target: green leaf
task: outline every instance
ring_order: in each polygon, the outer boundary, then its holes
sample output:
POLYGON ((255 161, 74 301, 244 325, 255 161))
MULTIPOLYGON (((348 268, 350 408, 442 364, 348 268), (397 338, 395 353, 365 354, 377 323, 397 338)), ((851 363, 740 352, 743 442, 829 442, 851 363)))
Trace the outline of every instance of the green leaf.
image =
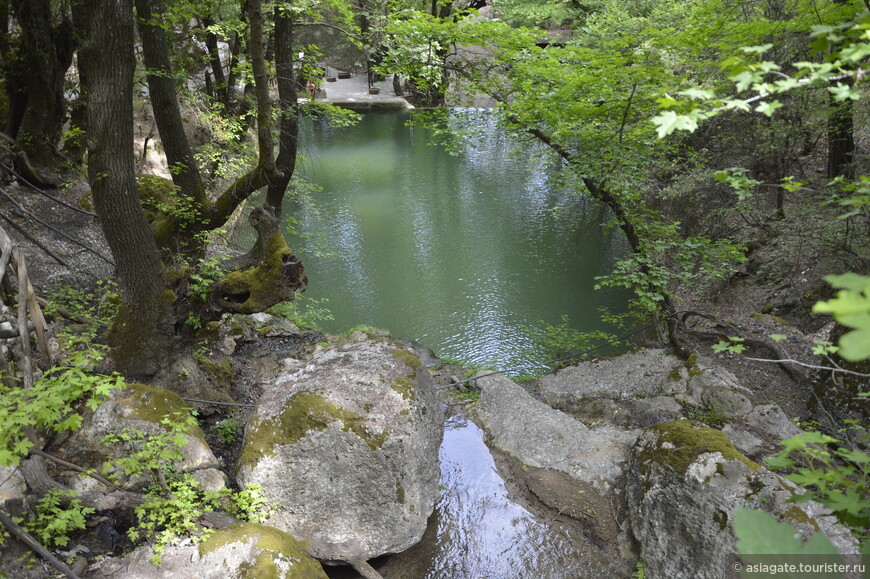
MULTIPOLYGON (((837 549, 823 533, 817 533, 805 543, 802 542, 796 530, 787 523, 779 522, 770 515, 764 512, 739 506, 734 512, 734 531, 737 537, 737 548, 741 555, 783 555, 806 554, 826 554, 835 555, 839 554, 837 549)), ((783 561, 789 558, 784 557, 783 561)))
POLYGON ((770 43, 769 44, 754 46, 741 47, 740 50, 745 53, 750 54, 762 54, 766 52, 772 48, 774 44, 770 43))
POLYGON ((860 99, 860 92, 854 89, 850 86, 842 83, 837 83, 837 85, 833 87, 828 87, 828 91, 834 96, 834 100, 838 102, 843 102, 849 99, 856 101, 860 99))
POLYGON ((677 94, 688 97, 693 100, 709 100, 714 98, 715 94, 711 91, 694 88, 679 91, 677 94))
POLYGON ((729 100, 725 100, 722 105, 728 110, 740 110, 746 112, 750 111, 751 109, 750 105, 744 100, 738 99, 733 99, 729 100))
POLYGON ((838 354, 845 360, 855 362, 870 358, 870 327, 865 327, 847 333, 840 338, 838 354))
POLYGON ((779 101, 763 101, 756 107, 755 111, 761 113, 769 117, 771 117, 775 111, 779 108, 783 106, 779 101))
POLYGON ((857 292, 870 292, 870 276, 864 276, 850 272, 845 274, 825 276, 824 279, 833 287, 839 289, 844 289, 857 292))
POLYGON ((788 336, 783 334, 770 334, 770 339, 777 343, 788 339, 788 336))
POLYGON ((683 130, 693 132, 698 128, 697 120, 690 116, 686 115, 679 115, 673 111, 664 111, 650 120, 657 126, 658 138, 663 138, 678 130, 683 130))

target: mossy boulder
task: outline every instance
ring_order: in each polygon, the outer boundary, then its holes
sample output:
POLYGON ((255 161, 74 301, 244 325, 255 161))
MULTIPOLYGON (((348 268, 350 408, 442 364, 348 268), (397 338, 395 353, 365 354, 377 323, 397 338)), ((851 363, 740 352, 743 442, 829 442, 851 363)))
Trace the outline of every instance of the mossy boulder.
POLYGON ((339 345, 317 352, 300 368, 282 373, 264 393, 248 425, 237 471, 240 485, 258 483, 267 499, 279 507, 266 522, 306 542, 308 552, 322 560, 367 560, 383 554, 403 551, 420 540, 438 493, 438 450, 441 440, 443 413, 436 398, 428 371, 414 356, 387 339, 377 339, 339 345))
POLYGON ((818 503, 810 502, 797 504, 785 502, 800 491, 796 486, 743 456, 722 432, 688 420, 678 420, 658 424, 646 430, 638 439, 631 451, 627 473, 626 493, 632 533, 640 546, 641 556, 651 577, 679 577, 720 578, 735 551, 735 537, 732 529, 734 511, 739 505, 763 510, 791 523, 806 537, 818 531, 825 532, 844 553, 854 548, 851 536, 833 522, 818 503))
POLYGON ((258 579, 265 578, 288 579, 326 579, 327 577, 319 562, 308 555, 291 535, 274 528, 254 523, 240 523, 215 531, 199 544, 199 561, 196 567, 198 577, 220 579, 258 579))
POLYGON ((289 534, 267 526, 251 523, 238 523, 215 531, 198 543, 184 541, 176 545, 168 545, 161 555, 162 561, 156 567, 152 562, 154 548, 150 545, 141 546, 129 554, 94 572, 93 576, 98 578, 121 577, 128 579, 175 579, 181 577, 193 579, 326 579, 327 575, 319 563, 304 552, 297 541, 289 534))
MULTIPOLYGON (((188 414, 191 410, 178 394, 165 389, 132 382, 125 389, 113 391, 110 399, 103 403, 91 416, 87 417, 83 425, 64 446, 65 456, 81 466, 100 471, 107 460, 127 455, 130 451, 118 445, 107 446, 100 442, 110 433, 134 430, 153 435, 167 432, 169 427, 161 422, 165 416, 170 416, 175 413, 188 414)), ((220 467, 220 462, 211 451, 199 427, 194 424, 186 428, 184 435, 187 444, 181 448, 183 458, 180 464, 176 466, 179 471, 186 472, 220 467)))

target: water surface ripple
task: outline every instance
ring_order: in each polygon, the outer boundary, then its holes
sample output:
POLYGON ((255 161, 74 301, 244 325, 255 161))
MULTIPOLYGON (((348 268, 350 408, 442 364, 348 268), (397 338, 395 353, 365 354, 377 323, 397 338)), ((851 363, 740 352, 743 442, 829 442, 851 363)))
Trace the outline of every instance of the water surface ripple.
POLYGON ((430 131, 406 126, 407 113, 369 113, 358 126, 338 129, 315 122, 304 127, 302 172, 320 188, 303 207, 289 202, 284 212, 298 219, 297 229, 308 237, 291 240, 296 252, 303 258, 310 283, 306 297, 327 298, 336 320, 322 324, 325 331, 336 332, 361 324, 385 328, 398 337, 418 340, 440 354, 463 363, 501 369, 536 362, 544 355, 531 329, 539 319, 555 325, 565 313, 574 327, 586 330, 599 328, 599 307, 624 310, 625 293, 617 291, 593 291, 594 277, 605 273, 626 248, 619 234, 602 230, 598 210, 552 183, 556 164, 533 145, 512 142, 489 111, 457 112, 455 121, 475 129, 479 136, 468 140, 452 156, 442 146, 432 145, 430 131))

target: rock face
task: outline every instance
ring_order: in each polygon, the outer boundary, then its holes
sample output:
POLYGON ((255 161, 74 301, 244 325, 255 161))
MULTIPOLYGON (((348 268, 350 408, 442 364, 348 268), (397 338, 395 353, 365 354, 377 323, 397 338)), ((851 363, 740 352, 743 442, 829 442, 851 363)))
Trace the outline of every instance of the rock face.
POLYGON ((475 381, 480 389, 479 416, 483 426, 492 438, 492 444, 530 466, 555 469, 602 490, 610 489, 622 474, 629 448, 639 434, 639 430, 625 430, 611 426, 590 428, 568 415, 532 398, 524 389, 502 375, 490 375, 475 381))
POLYGON ((721 578, 735 550, 735 538, 732 531, 734 509, 739 505, 760 509, 792 524, 806 537, 821 529, 843 553, 854 552, 855 548, 850 533, 834 525, 817 503, 786 503, 787 499, 800 491, 794 485, 749 460, 739 453, 722 432, 687 420, 656 424, 641 435, 632 449, 628 471, 627 494, 632 532, 640 545, 641 555, 651 577, 678 577, 721 578))
POLYGON ((443 413, 435 396, 430 376, 417 357, 386 338, 336 346, 314 354, 303 367, 280 375, 272 387, 264 393, 248 425, 237 471, 240 485, 259 483, 267 500, 279 506, 266 523, 305 541, 308 552, 322 560, 358 561, 404 550, 420 540, 437 497, 439 476, 438 451, 442 435, 443 413))

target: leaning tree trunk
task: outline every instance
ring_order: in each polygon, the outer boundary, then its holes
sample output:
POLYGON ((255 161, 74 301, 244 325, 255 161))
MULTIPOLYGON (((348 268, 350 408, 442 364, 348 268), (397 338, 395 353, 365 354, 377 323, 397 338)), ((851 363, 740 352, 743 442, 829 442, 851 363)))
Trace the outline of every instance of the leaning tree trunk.
POLYGON ((151 230, 139 201, 134 172, 132 87, 134 67, 134 28, 132 0, 114 0, 110 2, 88 2, 89 33, 79 56, 84 59, 88 81, 89 171, 94 207, 115 260, 122 291, 122 306, 110 333, 113 359, 120 370, 131 375, 149 375, 157 372, 159 362, 169 350, 172 331, 170 309, 173 294, 165 288, 162 279, 163 266, 151 230))

